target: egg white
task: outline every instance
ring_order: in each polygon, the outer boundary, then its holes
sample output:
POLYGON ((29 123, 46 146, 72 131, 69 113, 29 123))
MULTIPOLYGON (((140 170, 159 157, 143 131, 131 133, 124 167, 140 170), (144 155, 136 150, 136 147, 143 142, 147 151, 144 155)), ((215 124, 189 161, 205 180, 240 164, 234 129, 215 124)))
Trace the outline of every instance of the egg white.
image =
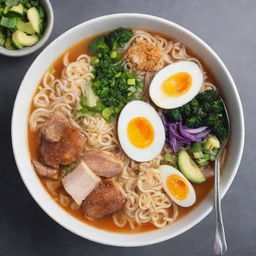
POLYGON ((132 159, 139 162, 149 161, 156 157, 161 152, 165 142, 165 132, 163 124, 161 119, 158 114, 152 106, 147 103, 143 101, 136 100, 129 103, 123 108, 120 114, 118 121, 118 135, 120 144, 125 153, 132 159), (136 117, 143 117, 147 119, 151 124, 154 130, 154 138, 152 143, 149 147, 141 149, 134 146, 130 141, 128 136, 127 129, 129 122, 136 117))
POLYGON ((149 89, 149 93, 152 100, 155 104, 161 108, 166 109, 171 109, 175 108, 180 107, 192 100, 196 96, 200 90, 202 86, 203 82, 203 76, 202 72, 197 64, 191 61, 180 61, 169 65, 159 71, 154 77, 150 85, 149 89), (180 96, 176 97, 172 97, 164 93, 162 89, 163 82, 167 79, 174 74, 184 72, 189 73, 192 78, 192 84, 189 90, 184 94, 180 96))
POLYGON ((182 173, 173 167, 172 167, 168 165, 161 165, 159 168, 159 170, 161 174, 163 185, 163 187, 165 191, 172 200, 177 204, 183 207, 188 207, 192 206, 195 202, 196 200, 196 196, 195 191, 192 185, 182 173), (183 200, 179 200, 172 195, 169 190, 166 183, 167 178, 172 174, 176 174, 182 178, 186 183, 189 189, 189 192, 187 197, 183 200))

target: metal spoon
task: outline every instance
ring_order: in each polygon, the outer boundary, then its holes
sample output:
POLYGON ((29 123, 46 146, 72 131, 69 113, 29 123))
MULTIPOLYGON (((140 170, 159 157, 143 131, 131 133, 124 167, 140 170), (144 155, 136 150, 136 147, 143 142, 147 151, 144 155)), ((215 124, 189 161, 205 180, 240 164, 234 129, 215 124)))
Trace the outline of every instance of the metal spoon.
POLYGON ((220 167, 221 157, 223 150, 225 147, 227 143, 230 131, 230 122, 227 109, 226 108, 224 101, 222 100, 224 107, 227 119, 228 127, 228 134, 224 141, 223 141, 215 161, 215 181, 214 179, 215 187, 215 205, 216 225, 216 231, 215 236, 214 251, 215 255, 218 255, 223 256, 224 254, 227 250, 227 246, 224 227, 222 218, 221 201, 219 188, 220 178, 220 167))

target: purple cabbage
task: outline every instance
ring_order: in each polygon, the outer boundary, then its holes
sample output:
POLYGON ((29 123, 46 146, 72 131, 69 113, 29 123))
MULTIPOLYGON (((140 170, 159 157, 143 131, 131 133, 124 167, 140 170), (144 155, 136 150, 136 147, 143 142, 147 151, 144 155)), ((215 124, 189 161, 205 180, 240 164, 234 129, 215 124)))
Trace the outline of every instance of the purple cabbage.
POLYGON ((168 123, 163 117, 163 122, 165 127, 167 138, 167 142, 174 153, 176 153, 179 149, 184 147, 184 146, 189 144, 193 142, 198 142, 202 141, 202 139, 209 135, 210 131, 210 130, 207 126, 203 126, 198 128, 189 128, 182 124, 182 122, 168 123))

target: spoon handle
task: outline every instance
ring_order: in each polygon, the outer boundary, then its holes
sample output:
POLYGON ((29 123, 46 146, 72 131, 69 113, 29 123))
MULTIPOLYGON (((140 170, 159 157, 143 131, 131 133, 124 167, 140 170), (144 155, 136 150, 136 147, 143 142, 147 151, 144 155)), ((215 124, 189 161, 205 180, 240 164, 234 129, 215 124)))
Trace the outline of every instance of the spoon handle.
POLYGON ((220 164, 221 154, 219 154, 215 162, 215 204, 216 224, 216 229, 215 238, 214 251, 215 255, 218 255, 223 256, 227 249, 227 245, 225 236, 225 232, 222 217, 221 202, 219 185, 220 181, 220 164))

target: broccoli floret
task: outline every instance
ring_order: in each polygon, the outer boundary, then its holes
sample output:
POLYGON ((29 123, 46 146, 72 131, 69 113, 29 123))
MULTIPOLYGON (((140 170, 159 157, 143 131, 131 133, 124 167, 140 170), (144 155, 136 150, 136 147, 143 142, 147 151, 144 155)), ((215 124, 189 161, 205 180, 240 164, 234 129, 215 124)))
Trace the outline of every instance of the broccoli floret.
POLYGON ((201 103, 204 103, 208 102, 209 103, 219 99, 219 96, 215 90, 207 90, 205 91, 204 91, 197 95, 196 99, 201 103))
POLYGON ((96 38, 89 44, 88 48, 89 50, 92 54, 95 54, 100 51, 106 52, 109 51, 109 46, 106 44, 104 36, 100 36, 96 38))
POLYGON ((185 124, 187 127, 194 128, 200 127, 202 125, 202 121, 199 115, 197 118, 197 116, 193 116, 188 118, 187 118, 185 122, 185 124))
POLYGON ((212 103, 212 111, 216 113, 222 113, 224 112, 224 108, 223 103, 221 99, 219 99, 215 101, 212 103))
POLYGON ((124 47, 124 44, 129 41, 133 34, 132 30, 126 28, 122 28, 122 27, 112 32, 107 36, 106 37, 105 36, 106 42, 111 49, 115 50, 116 48, 120 48, 124 47))
POLYGON ((214 132, 218 138, 222 141, 227 137, 228 133, 227 124, 226 120, 223 119, 219 119, 218 122, 217 122, 211 127, 214 132))
POLYGON ((172 109, 168 111, 167 112, 167 116, 166 114, 167 119, 171 122, 177 122, 181 120, 181 114, 179 108, 175 108, 177 109, 172 109))

